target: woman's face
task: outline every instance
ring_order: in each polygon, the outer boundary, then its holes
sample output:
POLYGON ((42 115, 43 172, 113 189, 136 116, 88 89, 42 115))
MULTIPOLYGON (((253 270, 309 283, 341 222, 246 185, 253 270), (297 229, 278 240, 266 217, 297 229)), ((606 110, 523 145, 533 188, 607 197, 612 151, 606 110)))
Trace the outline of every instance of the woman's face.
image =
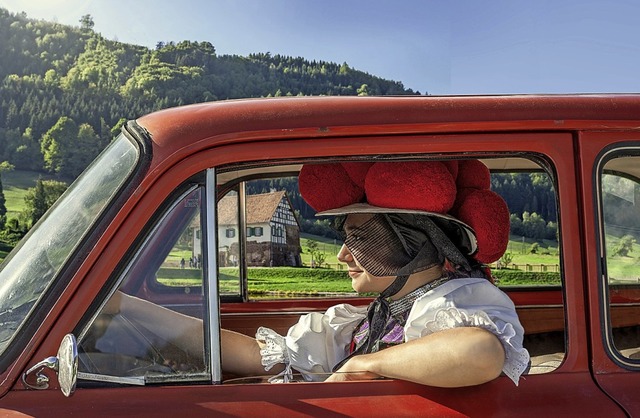
MULTIPOLYGON (((346 264, 348 268, 348 273, 352 280, 352 286, 355 291, 359 293, 369 293, 371 292, 380 293, 390 285, 395 280, 395 276, 385 276, 383 277, 375 276, 367 272, 365 268, 357 261, 353 255, 344 244, 338 254, 338 260, 346 264)), ((372 214, 350 214, 346 219, 344 226, 344 231, 347 236, 356 232, 359 227, 367 221, 372 218, 372 214)))

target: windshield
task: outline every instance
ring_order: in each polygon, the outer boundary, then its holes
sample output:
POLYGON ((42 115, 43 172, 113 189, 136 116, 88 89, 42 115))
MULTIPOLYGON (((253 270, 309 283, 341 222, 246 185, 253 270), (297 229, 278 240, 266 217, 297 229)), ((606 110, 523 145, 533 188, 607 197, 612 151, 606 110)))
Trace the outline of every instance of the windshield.
POLYGON ((138 147, 121 133, 71 186, 14 250, 4 263, 0 272, 0 356, 20 330, 39 299, 51 285, 63 266, 78 246, 86 233, 116 194, 136 166, 139 155, 138 147))

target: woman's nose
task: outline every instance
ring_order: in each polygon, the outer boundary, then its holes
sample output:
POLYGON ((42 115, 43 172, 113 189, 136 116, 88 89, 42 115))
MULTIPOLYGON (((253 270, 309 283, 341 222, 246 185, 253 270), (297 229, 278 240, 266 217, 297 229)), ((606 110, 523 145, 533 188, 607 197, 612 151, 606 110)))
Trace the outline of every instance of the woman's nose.
POLYGON ((337 255, 338 260, 342 262, 349 262, 353 261, 353 256, 345 244, 343 244, 340 250, 337 255))

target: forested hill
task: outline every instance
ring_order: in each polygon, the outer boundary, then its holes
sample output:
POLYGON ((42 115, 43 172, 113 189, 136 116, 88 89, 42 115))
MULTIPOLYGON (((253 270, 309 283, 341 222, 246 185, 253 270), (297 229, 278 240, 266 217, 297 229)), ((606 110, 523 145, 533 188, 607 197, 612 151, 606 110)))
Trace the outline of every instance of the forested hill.
POLYGON ((133 119, 157 109, 198 102, 237 98, 288 95, 380 95, 419 94, 397 82, 383 79, 341 64, 261 53, 248 56, 217 55, 213 44, 206 41, 158 42, 154 49, 108 40, 93 30, 94 21, 90 15, 82 16, 77 27, 30 19, 24 14, 14 14, 0 7, 0 162, 7 161, 19 169, 51 172, 67 179, 75 177, 111 139, 125 119, 133 119))

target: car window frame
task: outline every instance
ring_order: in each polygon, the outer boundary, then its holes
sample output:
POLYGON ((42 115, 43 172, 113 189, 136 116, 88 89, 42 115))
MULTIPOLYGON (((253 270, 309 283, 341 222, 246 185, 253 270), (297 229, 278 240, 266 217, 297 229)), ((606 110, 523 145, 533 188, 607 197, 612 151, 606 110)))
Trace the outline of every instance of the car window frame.
MULTIPOLYGON (((169 193, 163 200, 162 204, 158 206, 128 249, 126 256, 121 259, 101 290, 94 304, 85 313, 74 328, 73 332, 80 342, 113 294, 119 289, 125 276, 134 264, 140 261, 139 257, 143 250, 145 244, 155 232, 163 220, 179 202, 191 192, 201 187, 202 203, 199 209, 202 225, 206 224, 206 211, 205 203, 207 196, 206 171, 202 171, 188 178, 169 193)), ((100 382, 107 384, 119 383, 124 384, 140 384, 140 379, 123 377, 115 380, 108 377, 104 379, 84 379, 78 383, 78 387, 89 387, 94 386, 100 382)), ((205 359, 210 360, 212 350, 207 346, 211 328, 219 328, 216 315, 215 327, 205 322, 204 331, 205 344, 203 348, 205 359)), ((213 364, 209 362, 204 365, 209 375, 205 383, 216 383, 211 380, 213 364)), ((202 320, 207 321, 212 317, 208 311, 208 302, 202 300, 202 304, 205 308, 202 320)), ((203 285, 207 280, 207 270, 206 261, 203 260, 203 285)), ((182 382, 171 381, 163 382, 159 380, 152 383, 157 383, 174 385, 182 382)), ((202 239, 203 252, 206 251, 207 239, 202 239)), ((197 289, 201 292, 207 291, 207 287, 198 286, 197 289)), ((164 286, 158 293, 166 293, 168 286, 164 286)), ((190 383, 201 383, 205 380, 191 380, 190 383)), ((215 190, 213 195, 215 200, 215 190)), ((206 231, 202 234, 206 236, 206 231)))
MULTIPOLYGON (((640 359, 633 359, 623 355, 617 348, 614 339, 611 306, 611 286, 608 282, 609 278, 608 270, 605 227, 605 218, 602 177, 606 174, 605 167, 608 162, 622 156, 636 156, 640 161, 640 141, 625 141, 607 146, 597 155, 593 169, 594 199, 596 231, 597 246, 599 263, 598 268, 599 309, 601 318, 600 334, 606 354, 618 366, 628 370, 640 370, 640 359)), ((640 178, 632 179, 640 184, 640 178)))

